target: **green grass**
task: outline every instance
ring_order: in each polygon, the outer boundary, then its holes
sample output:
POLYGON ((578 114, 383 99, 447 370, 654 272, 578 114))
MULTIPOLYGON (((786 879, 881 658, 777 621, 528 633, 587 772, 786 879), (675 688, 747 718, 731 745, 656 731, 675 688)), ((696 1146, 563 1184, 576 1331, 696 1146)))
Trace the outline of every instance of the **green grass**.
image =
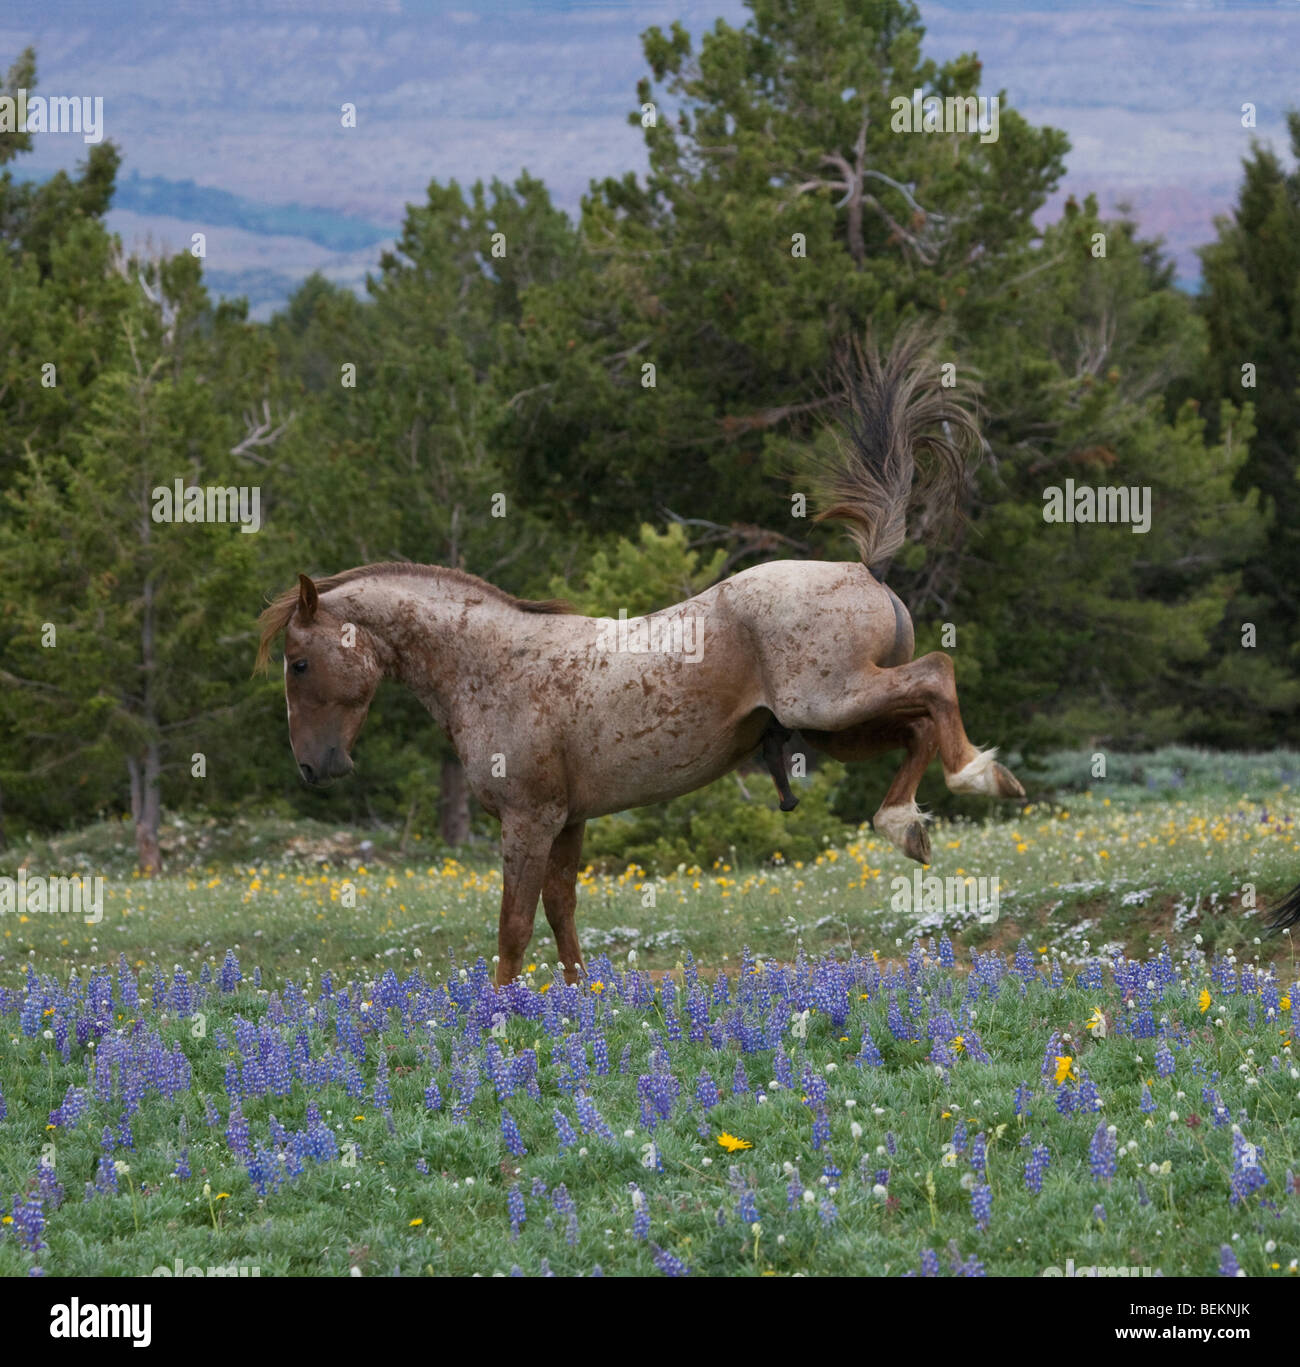
MULTIPOLYGON (((136 1017, 183 1050, 195 1073, 192 1089, 168 1101, 151 1092, 141 1102, 119 1195, 80 1199, 100 1155, 100 1129, 119 1120, 122 1103, 96 1104, 72 1131, 45 1128, 69 1085, 84 1082, 86 1049, 73 1044, 69 1063, 7 1013, 0 1065, 0 1192, 24 1191, 51 1141, 66 1202, 51 1214, 39 1263, 52 1274, 142 1274, 158 1265, 257 1266, 262 1274, 535 1273, 654 1272, 649 1245, 632 1238, 632 1181, 646 1193, 653 1240, 703 1275, 902 1273, 951 1241, 994 1274, 1037 1274, 1054 1265, 1153 1266, 1171 1275, 1212 1273, 1227 1242, 1250 1274, 1284 1275, 1300 1250, 1295 1198, 1284 1194, 1287 1168, 1300 1168, 1300 1083, 1292 1075, 1288 1011, 1268 1022, 1258 1002, 1212 990, 1212 1008, 1199 1010, 1207 950, 1277 963, 1283 989, 1298 976, 1286 938, 1257 943, 1259 915, 1240 904, 1249 883, 1262 907, 1295 883, 1300 843, 1289 789, 1240 800, 1221 793, 1126 804, 1084 794, 1001 821, 936 827, 933 873, 999 877, 1002 908, 995 924, 949 919, 959 967, 923 970, 926 1011, 960 1008, 971 946, 1010 955, 1023 937, 1036 962, 1060 960, 1066 984, 1004 980, 996 1000, 980 995, 973 1024, 992 1062, 959 1057, 946 1082, 926 1060, 929 1044, 896 1041, 886 1027, 886 993, 851 991, 851 1014, 842 1029, 815 1011, 802 1041, 786 1024, 783 1045, 827 1081, 838 1218, 826 1226, 816 1208, 787 1210, 787 1162, 820 1197, 822 1168, 802 1090, 730 1095, 738 1056, 756 1089, 775 1075, 771 1048, 744 1055, 684 1040, 668 1050, 684 1103, 707 1068, 723 1097, 706 1115, 680 1104, 652 1135, 640 1125, 636 1076, 650 1071, 650 1033, 666 1029, 662 994, 647 1008, 618 1000, 627 954, 679 984, 689 951, 706 981, 725 971, 734 1000, 743 945, 773 964, 820 956, 901 959, 914 934, 942 933, 891 902, 893 880, 914 867, 868 832, 802 867, 684 870, 652 882, 636 872, 583 878, 578 917, 590 963, 608 954, 606 990, 589 995, 613 1070, 587 1080, 591 1098, 617 1138, 559 1152, 552 1110, 578 1121, 544 1022, 508 1017, 503 1049, 537 1048, 541 1101, 520 1094, 508 1102, 529 1154, 507 1154, 492 1085, 481 1086, 465 1126, 451 1123, 451 1055, 465 1023, 402 1026, 398 1011, 366 1013, 365 1097, 349 1098, 341 1084, 246 1102, 254 1138, 267 1138, 270 1113, 293 1131, 315 1098, 344 1155, 260 1198, 225 1143, 225 1077, 235 1016, 261 1022, 290 978, 315 998, 324 971, 370 1000, 385 969, 440 984, 494 949, 499 878, 492 864, 397 863, 390 843, 323 870, 271 852, 287 833, 255 832, 268 854, 255 865, 209 862, 154 880, 112 877, 99 926, 54 916, 0 917, 0 986, 19 989, 29 964, 63 984, 123 955, 139 972, 145 1005, 113 1025, 125 1031, 136 1017), (1177 1063, 1172 1079, 1156 1076, 1153 1039, 1135 1040, 1117 1027, 1130 1014, 1109 978, 1095 991, 1072 984, 1078 966, 1117 945, 1143 957, 1168 940, 1180 980, 1161 1001, 1177 1063), (1091 1178, 1087 1153, 1098 1115, 1058 1115, 1040 1073, 1052 1032, 1099 1089, 1119 1144, 1137 1143, 1109 1184, 1091 1178), (153 970, 216 968, 235 946, 245 981, 204 1003, 202 1027, 155 1012, 147 986, 153 970), (1215 1127, 1200 1091, 1215 1070, 1223 1102, 1261 1150, 1280 1218, 1250 1202, 1230 1206, 1231 1127, 1215 1127), (976 1231, 962 1157, 944 1166, 957 1119, 988 1136, 992 1224, 976 1231), (1025 1123, 1011 1109, 1017 1084, 1035 1087, 1029 1132, 1052 1153, 1041 1196, 1023 1187, 1025 1123), (580 1216, 575 1248, 548 1199, 529 1196, 533 1180, 568 1186, 580 1216), (753 1185, 761 1231, 741 1223, 729 1170, 753 1185), (518 1243, 510 1241, 505 1192, 519 1180, 529 1214, 518 1243), (390 1068, 393 1130, 372 1098, 378 1057, 390 1068), (883 1068, 853 1066, 864 1022, 885 1056, 883 1068), (433 1047, 440 1055, 441 1112, 425 1109, 433 1047), (716 1141, 726 1131, 754 1145, 729 1157, 716 1141), (1137 1109, 1143 1078, 1154 1078, 1152 1116, 1137 1109), (184 1141, 194 1177, 169 1177, 184 1141), (223 1122, 205 1125, 201 1094, 214 1097, 223 1122), (1085 1026, 1096 1007, 1111 1025, 1103 1040, 1085 1026), (877 1167, 891 1170, 887 1201, 872 1191, 877 1167), (648 1142, 656 1143, 663 1173, 643 1167, 648 1142), (630 1043, 631 1071, 620 1075, 617 1061, 630 1043)), ((35 1260, 5 1229, 0 1274, 24 1274, 35 1260)), ((539 916, 533 987, 548 985, 554 952, 539 916)), ((480 1056, 489 1036, 476 1027, 464 1037, 480 1056)), ((315 1057, 333 1032, 311 1032, 315 1057)))

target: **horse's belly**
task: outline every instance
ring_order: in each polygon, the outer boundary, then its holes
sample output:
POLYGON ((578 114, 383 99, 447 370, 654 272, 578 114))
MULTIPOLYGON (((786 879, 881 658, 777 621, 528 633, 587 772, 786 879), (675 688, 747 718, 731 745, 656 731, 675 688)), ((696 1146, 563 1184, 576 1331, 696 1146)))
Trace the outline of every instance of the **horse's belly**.
POLYGON ((571 802, 573 819, 585 819, 661 802, 698 790, 733 770, 756 750, 768 713, 760 712, 721 733, 684 735, 667 742, 664 737, 648 744, 624 741, 616 746, 610 763, 603 763, 599 752, 584 756, 583 772, 573 777, 571 802))

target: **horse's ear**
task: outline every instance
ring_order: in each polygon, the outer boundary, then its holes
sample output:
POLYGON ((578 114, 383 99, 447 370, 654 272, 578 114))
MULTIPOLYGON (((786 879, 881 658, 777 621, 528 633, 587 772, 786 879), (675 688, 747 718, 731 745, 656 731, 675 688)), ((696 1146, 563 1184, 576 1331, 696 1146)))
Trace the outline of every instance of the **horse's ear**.
POLYGON ((300 573, 299 578, 299 587, 298 614, 304 625, 310 625, 314 619, 319 603, 318 591, 313 581, 307 576, 300 573))

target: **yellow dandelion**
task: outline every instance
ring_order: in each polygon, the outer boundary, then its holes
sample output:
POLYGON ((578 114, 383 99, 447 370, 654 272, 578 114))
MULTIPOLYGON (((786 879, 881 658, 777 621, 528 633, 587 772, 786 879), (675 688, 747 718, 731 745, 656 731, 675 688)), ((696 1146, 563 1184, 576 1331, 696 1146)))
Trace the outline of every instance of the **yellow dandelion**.
POLYGON ((411 1228, 422 1226, 424 1222, 422 1218, 418 1217, 411 1220, 408 1227, 413 1227, 411 1228))
POLYGON ((738 1138, 724 1131, 717 1139, 718 1144, 731 1153, 752 1148, 752 1143, 738 1138))

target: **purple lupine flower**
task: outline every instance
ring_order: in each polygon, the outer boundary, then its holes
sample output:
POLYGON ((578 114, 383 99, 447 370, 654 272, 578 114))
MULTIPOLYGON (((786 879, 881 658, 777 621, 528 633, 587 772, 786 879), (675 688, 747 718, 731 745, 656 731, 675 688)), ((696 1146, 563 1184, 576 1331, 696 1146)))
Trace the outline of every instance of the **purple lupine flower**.
POLYGON ((518 1240, 521 1225, 527 1220, 524 1199, 517 1183, 511 1186, 507 1195, 507 1202, 511 1231, 511 1240, 518 1240))
POLYGON ((188 1148, 182 1150, 171 1175, 180 1180, 188 1179, 192 1176, 188 1158, 188 1148))
POLYGON ((1089 1143, 1089 1153, 1090 1169, 1095 1180, 1108 1180, 1114 1177, 1117 1169, 1117 1142, 1104 1121, 1099 1123, 1089 1143))
POLYGON ((1221 1248, 1221 1256, 1219 1270, 1219 1276, 1233 1278, 1245 1275, 1244 1274, 1230 1245, 1224 1244, 1221 1248))
POLYGON ((1028 1085, 1022 1083, 1017 1085, 1014 1098, 1014 1115, 1029 1118, 1032 1114, 1032 1091, 1028 1085))
POLYGON ((556 1186, 551 1194, 552 1202, 558 1213, 566 1215, 573 1213, 576 1209, 573 1199, 568 1192, 565 1184, 561 1183, 556 1186))
POLYGON ((432 1080, 425 1092, 425 1103, 426 1109, 434 1110, 442 1108, 442 1096, 436 1080, 432 1080))
POLYGON ((53 1165, 42 1158, 38 1164, 36 1194, 44 1205, 55 1211, 62 1205, 64 1197, 64 1187, 58 1181, 53 1165))
POLYGON ((647 1239, 650 1231, 650 1220, 647 1201, 643 1193, 635 1183, 629 1183, 634 1208, 633 1237, 641 1242, 647 1239))
POLYGON ((232 950, 227 950, 220 973, 219 984, 221 992, 226 993, 234 992, 238 984, 242 979, 242 974, 237 957, 232 950))
POLYGON ((1143 1081, 1139 1105, 1140 1111, 1147 1115, 1153 1112, 1158 1108, 1152 1096, 1148 1085, 1143 1081))
POLYGON ((579 1223, 576 1211, 570 1211, 566 1225, 566 1241, 571 1247, 576 1246, 579 1240, 579 1223))
POLYGON ((652 1243, 653 1256, 656 1267, 665 1275, 671 1277, 683 1277, 689 1275, 689 1270, 683 1262, 671 1253, 652 1243))
POLYGON ((964 1120, 958 1120, 954 1130, 952 1142, 954 1152, 959 1154, 965 1151, 967 1144, 967 1127, 964 1120))
POLYGON ((240 1103, 237 1098, 232 1104, 226 1132, 227 1143, 232 1152, 246 1160, 252 1157, 249 1127, 248 1123, 242 1112, 240 1103))
POLYGON ((426 1158, 421 1157, 416 1160, 415 1166, 417 1173, 427 1176, 430 1172, 426 1158))
POLYGON ((613 1132, 600 1114, 591 1098, 584 1092, 577 1095, 575 1102, 581 1129, 584 1134, 594 1133, 601 1138, 609 1142, 616 1142, 613 1132))
POLYGON ((47 1246, 41 1238, 45 1228, 45 1213, 39 1195, 33 1195, 24 1201, 15 1195, 12 1208, 13 1227, 18 1239, 28 1251, 34 1254, 47 1246))
POLYGON ((1074 1099, 1074 1110, 1084 1113, 1095 1113, 1101 1109, 1101 1100, 1099 1090, 1093 1082, 1085 1068, 1082 1073, 1081 1081, 1074 1099))
POLYGON ((96 1191, 102 1194, 116 1194, 118 1190, 118 1180, 115 1164, 106 1155, 102 1155, 99 1161, 94 1185, 96 1191))
POLYGON ((553 1112, 553 1122, 559 1138, 561 1152, 567 1151, 569 1147, 577 1144, 578 1137, 571 1124, 561 1111, 557 1107, 553 1112))
POLYGON ((881 1067, 884 1063, 883 1057, 872 1036, 868 1025, 864 1022, 862 1029, 861 1045, 859 1053, 854 1061, 859 1068, 864 1064, 874 1067, 881 1067))
POLYGON ((824 1195, 819 1203, 819 1217, 824 1227, 832 1226, 838 1217, 838 1211, 836 1206, 829 1195, 824 1195))
POLYGON ((751 1090, 742 1060, 738 1058, 734 1069, 732 1090, 734 1094, 747 1093, 751 1090))
POLYGON ((697 1080, 696 1099, 699 1105, 706 1110, 710 1109, 719 1103, 719 1094, 716 1084, 707 1070, 701 1070, 697 1080))
POLYGON ((1044 1175, 1050 1164, 1050 1154, 1046 1146, 1040 1145, 1032 1149, 1030 1157, 1026 1163, 1024 1178, 1026 1188, 1035 1194, 1041 1194, 1044 1175))
POLYGON ((1260 1163, 1257 1147, 1246 1140, 1240 1130, 1234 1127, 1233 1136, 1233 1166, 1230 1178, 1231 1191, 1230 1202, 1235 1205, 1246 1199, 1251 1193, 1267 1183, 1268 1179, 1260 1163))
POLYGON ((524 1157, 528 1152, 523 1142, 516 1122, 510 1113, 503 1110, 501 1114, 501 1128, 504 1141, 509 1152, 516 1157, 524 1157))
POLYGON ((787 1200, 788 1208, 792 1209, 796 1208, 802 1198, 804 1190, 798 1169, 794 1168, 790 1180, 787 1186, 787 1200))
POLYGON ((972 1142, 969 1161, 973 1170, 981 1175, 985 1172, 987 1144, 985 1135, 982 1131, 977 1134, 972 1142))
POLYGON ((737 1204, 737 1216, 740 1221, 747 1226, 759 1222, 759 1214, 755 1194, 751 1189, 746 1188, 737 1204))
POLYGON ((49 1113, 48 1119, 50 1124, 72 1129, 88 1107, 88 1094, 85 1088, 70 1084, 59 1107, 49 1113))
POLYGON ((1104 1205, 1098 1203, 1093 1206, 1092 1218, 1101 1223, 1105 1223, 1107 1217, 1104 1205))
POLYGON ((985 1183, 977 1183, 972 1187, 971 1198, 971 1209, 977 1228, 982 1231, 987 1229, 991 1218, 992 1208, 992 1197, 991 1188, 985 1183))
POLYGON ((1167 1040, 1162 1037, 1155 1052, 1155 1058, 1157 1074, 1162 1078, 1167 1078, 1174 1073, 1176 1066, 1176 1060, 1168 1045, 1167 1040))
POLYGON ((774 1058, 774 1071, 777 1081, 782 1088, 793 1091, 794 1083, 794 1075, 791 1061, 783 1046, 778 1046, 774 1058))

